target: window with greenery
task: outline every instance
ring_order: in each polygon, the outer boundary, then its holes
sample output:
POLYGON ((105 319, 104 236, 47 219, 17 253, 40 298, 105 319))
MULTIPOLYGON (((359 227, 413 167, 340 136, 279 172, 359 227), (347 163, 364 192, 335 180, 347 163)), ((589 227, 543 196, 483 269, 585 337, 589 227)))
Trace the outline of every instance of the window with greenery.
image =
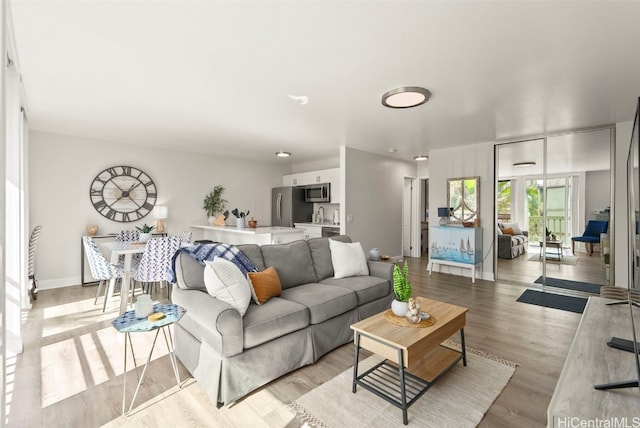
POLYGON ((479 221, 480 205, 480 192, 479 177, 467 177, 461 178, 448 179, 448 184, 447 193, 451 215, 449 219, 449 223, 453 223, 474 222, 477 218, 479 221))
POLYGON ((500 180, 498 183, 498 219, 502 220, 508 223, 511 219, 511 186, 512 182, 509 180, 500 180))

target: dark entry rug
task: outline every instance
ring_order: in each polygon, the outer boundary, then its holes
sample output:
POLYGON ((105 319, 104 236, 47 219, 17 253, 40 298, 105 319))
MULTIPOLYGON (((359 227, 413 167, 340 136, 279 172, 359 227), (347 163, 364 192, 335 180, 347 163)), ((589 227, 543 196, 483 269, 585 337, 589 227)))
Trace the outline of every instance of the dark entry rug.
POLYGON ((588 299, 577 297, 567 296, 527 289, 517 300, 519 302, 568 311, 579 313, 583 313, 585 307, 588 299))
MULTIPOLYGON (((600 289, 602 285, 591 283, 575 281, 546 277, 546 286, 568 289, 573 290, 586 292, 596 294, 600 294, 600 289)), ((534 281, 534 283, 543 284, 543 277, 541 276, 534 281)))

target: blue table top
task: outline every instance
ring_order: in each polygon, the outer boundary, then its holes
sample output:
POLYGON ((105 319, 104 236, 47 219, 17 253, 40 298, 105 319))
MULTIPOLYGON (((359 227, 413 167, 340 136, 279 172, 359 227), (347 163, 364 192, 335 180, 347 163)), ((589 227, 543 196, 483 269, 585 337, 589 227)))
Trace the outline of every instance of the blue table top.
POLYGON ((160 312, 164 313, 165 317, 156 321, 149 321, 147 317, 141 318, 136 318, 135 314, 135 310, 128 311, 122 314, 111 323, 120 333, 141 332, 145 332, 154 330, 176 322, 186 313, 187 310, 175 304, 153 304, 153 313, 160 312))

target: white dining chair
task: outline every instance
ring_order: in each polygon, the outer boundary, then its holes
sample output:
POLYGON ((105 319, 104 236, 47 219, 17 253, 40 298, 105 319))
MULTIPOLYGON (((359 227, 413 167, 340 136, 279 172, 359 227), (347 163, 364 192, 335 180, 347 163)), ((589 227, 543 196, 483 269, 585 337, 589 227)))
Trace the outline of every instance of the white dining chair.
POLYGON ((192 232, 190 231, 185 230, 178 235, 179 238, 182 243, 191 243, 192 237, 192 232))
POLYGON ((108 280, 109 286, 105 288, 103 308, 103 312, 105 312, 108 299, 112 296, 115 288, 116 279, 122 279, 122 270, 117 266, 113 265, 103 256, 94 240, 88 236, 84 236, 82 239, 91 274, 99 283, 94 304, 97 304, 101 289, 108 280))
POLYGON ((137 266, 132 272, 132 278, 135 282, 146 283, 156 283, 167 284, 169 298, 170 292, 167 279, 168 277, 168 272, 171 267, 171 262, 173 255, 177 252, 181 245, 180 238, 175 236, 154 238, 149 240, 137 266))
POLYGON ((35 301, 37 299, 38 295, 37 281, 35 277, 35 256, 37 248, 37 245, 42 227, 40 224, 34 227, 29 240, 28 261, 28 278, 31 283, 31 287, 29 289, 29 294, 31 301, 35 301))

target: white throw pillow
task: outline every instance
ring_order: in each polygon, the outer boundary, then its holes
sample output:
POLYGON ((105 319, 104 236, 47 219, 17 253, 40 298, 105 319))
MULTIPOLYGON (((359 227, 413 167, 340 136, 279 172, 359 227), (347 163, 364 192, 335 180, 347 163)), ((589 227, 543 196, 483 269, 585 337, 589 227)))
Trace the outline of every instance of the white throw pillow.
POLYGON ((329 239, 332 263, 334 271, 334 278, 340 278, 363 275, 369 275, 368 267, 365 255, 360 242, 350 243, 346 243, 329 239))
POLYGON ((241 316, 244 316, 248 308, 251 298, 251 286, 239 268, 233 262, 217 256, 213 261, 205 261, 204 278, 204 282, 208 293, 212 296, 232 306, 239 312, 241 316))

